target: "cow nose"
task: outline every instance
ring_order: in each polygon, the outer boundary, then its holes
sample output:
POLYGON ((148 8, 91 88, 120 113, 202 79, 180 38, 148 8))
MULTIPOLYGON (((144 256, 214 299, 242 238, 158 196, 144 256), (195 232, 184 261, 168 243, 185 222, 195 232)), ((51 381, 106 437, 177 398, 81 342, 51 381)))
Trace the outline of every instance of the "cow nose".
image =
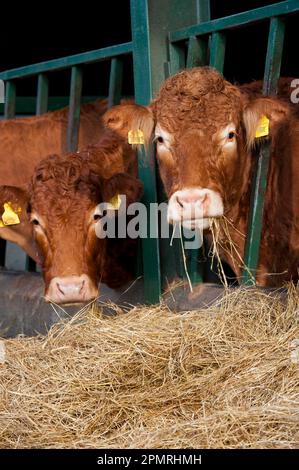
POLYGON ((201 193, 189 191, 185 192, 177 195, 177 201, 179 205, 183 208, 185 208, 191 206, 199 205, 203 205, 204 203, 207 199, 208 195, 205 193, 201 193))
POLYGON ((85 280, 81 280, 77 281, 78 280, 73 280, 69 282, 65 279, 63 279, 56 283, 57 288, 63 296, 73 295, 73 294, 77 295, 81 295, 85 282, 85 280))
POLYGON ((98 296, 98 289, 87 275, 82 275, 80 276, 74 276, 56 277, 51 280, 46 293, 45 298, 47 302, 52 302, 57 304, 61 304, 80 303, 91 301, 98 296))

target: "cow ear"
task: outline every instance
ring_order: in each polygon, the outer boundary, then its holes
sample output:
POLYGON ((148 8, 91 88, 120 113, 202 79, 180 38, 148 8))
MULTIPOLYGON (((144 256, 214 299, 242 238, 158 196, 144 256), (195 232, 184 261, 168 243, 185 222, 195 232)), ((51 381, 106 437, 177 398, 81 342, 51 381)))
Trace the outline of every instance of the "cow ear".
POLYGON ((256 135, 261 122, 266 122, 266 128, 267 126, 267 118, 269 121, 269 135, 273 138, 279 127, 283 122, 287 120, 290 114, 290 109, 287 103, 282 102, 278 99, 265 97, 256 99, 248 103, 243 110, 243 120, 246 132, 246 139, 248 148, 253 147, 256 141, 256 135))
POLYGON ((154 126, 154 120, 152 112, 150 108, 134 104, 135 103, 127 103, 123 104, 117 105, 110 109, 103 115, 103 119, 105 126, 110 128, 118 133, 127 140, 129 132, 134 134, 138 131, 142 131, 145 145, 147 146, 150 142, 154 126))
POLYGON ((103 182, 102 191, 102 195, 104 202, 110 203, 114 209, 120 209, 120 204, 122 201, 122 197, 125 196, 126 198, 126 207, 128 207, 131 203, 139 201, 143 193, 143 186, 140 180, 137 179, 126 173, 120 173, 113 176, 109 179, 103 182))
POLYGON ((27 191, 25 189, 17 187, 3 185, 5 186, 0 186, 0 222, 1 226, 18 225, 23 222, 28 222, 29 218, 27 212, 29 203, 29 199, 27 191))

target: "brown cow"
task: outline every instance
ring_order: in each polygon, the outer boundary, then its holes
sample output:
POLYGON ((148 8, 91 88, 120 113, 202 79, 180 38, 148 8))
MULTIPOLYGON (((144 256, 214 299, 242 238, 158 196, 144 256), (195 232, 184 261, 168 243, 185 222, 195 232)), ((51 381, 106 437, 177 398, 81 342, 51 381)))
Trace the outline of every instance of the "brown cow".
MULTIPOLYGON (((19 186, 18 199, 22 199, 24 190, 33 173, 35 166, 45 157, 52 154, 62 154, 66 152, 66 139, 68 119, 68 107, 60 110, 46 113, 40 116, 13 119, 0 121, 0 161, 1 165, 0 178, 0 211, 4 204, 9 198, 9 186, 19 186)), ((81 105, 79 140, 78 144, 79 150, 86 148, 90 144, 96 144, 105 131, 105 126, 103 118, 104 114, 107 109, 107 103, 104 99, 81 105)), ((39 263, 40 261, 37 248, 31 235, 31 228, 23 223, 17 226, 0 227, 0 238, 16 243, 31 257, 39 263)), ((137 176, 137 162, 135 153, 127 149, 121 171, 127 172, 133 176, 137 176)), ((108 142, 107 152, 113 150, 108 142)))
MULTIPOLYGON (((280 77, 278 84, 277 96, 281 99, 291 104, 292 104, 291 96, 294 90, 294 78, 288 77, 280 77)), ((246 98, 252 99, 260 97, 262 93, 263 85, 263 80, 259 80, 239 85, 240 92, 248 96, 246 98)), ((296 106, 297 110, 298 112, 298 106, 296 106)), ((298 84, 297 87, 298 89, 298 84)), ((292 103, 295 104, 297 103, 292 103)))
MULTIPOLYGON (((54 153, 60 154, 66 152, 67 146, 66 140, 69 108, 64 108, 60 110, 49 112, 39 116, 12 119, 0 121, 0 185, 25 187, 34 171, 35 166, 45 157, 54 153)), ((80 149, 97 142, 100 136, 104 132, 103 115, 107 109, 107 102, 103 100, 98 100, 92 103, 82 104, 81 109, 79 138, 78 145, 80 149)), ((22 224, 13 228, 0 228, 0 238, 16 243, 24 249, 35 261, 39 262, 37 251, 32 239, 29 235, 30 229, 22 224)), ((0 189, 0 210, 3 206, 3 202, 7 201, 7 190, 0 189)), ((18 197, 22 197, 20 191, 18 197)))
MULTIPOLYGON (((117 194, 126 194, 128 204, 139 199, 142 187, 140 182, 133 176, 127 173, 127 168, 132 166, 132 159, 136 160, 135 153, 127 142, 113 131, 107 129, 97 144, 86 148, 80 153, 48 156, 37 165, 27 189, 9 186, 0 187, 1 205, 7 202, 19 216, 20 224, 0 228, 0 232, 7 231, 11 232, 15 242, 19 243, 18 236, 21 229, 34 242, 42 265, 45 284, 45 299, 60 304, 89 301, 97 297, 99 280, 112 287, 120 286, 130 278, 130 263, 125 262, 130 253, 123 252, 131 247, 126 240, 110 240, 98 238, 94 230, 100 217, 97 207, 99 203, 109 200, 117 194), (121 265, 120 258, 124 261, 121 265)), ((27 247, 23 246, 29 254, 27 247)))
MULTIPOLYGON (((142 109, 141 121, 144 122, 146 111, 148 115, 148 125, 155 121, 155 137, 159 167, 164 186, 169 199, 168 216, 169 223, 181 223, 187 227, 200 227, 208 232, 211 218, 225 216, 230 222, 230 235, 240 254, 244 256, 244 236, 247 228, 254 156, 253 150, 256 145, 255 133, 261 117, 266 115, 270 122, 270 133, 272 140, 271 161, 265 202, 264 221, 258 269, 256 274, 258 285, 279 285, 289 279, 298 280, 299 244, 299 122, 294 109, 290 104, 277 98, 265 97, 254 98, 251 94, 228 82, 214 68, 202 67, 182 71, 166 80, 157 96, 148 109, 142 109)), ((126 126, 127 121, 132 128, 127 108, 120 106, 108 112, 106 119, 119 122, 119 129, 126 126), (122 126, 120 121, 125 116, 122 126)), ((239 262, 231 255, 222 250, 222 256, 240 277, 241 272, 239 262)), ((132 122, 138 127, 139 108, 131 106, 132 122)), ((227 243, 224 234, 222 244, 227 243)))
MULTIPOLYGON (((0 120, 0 161, 1 165, 0 178, 0 185, 21 185, 27 182, 32 174, 33 170, 40 160, 49 155, 54 153, 61 154, 67 152, 67 145, 66 141, 68 117, 68 107, 60 110, 51 112, 38 116, 5 120, 0 120)), ((78 145, 79 150, 90 144, 96 143, 103 130, 103 122, 102 117, 107 109, 107 102, 98 100, 92 103, 83 104, 81 107, 79 140, 78 145)))

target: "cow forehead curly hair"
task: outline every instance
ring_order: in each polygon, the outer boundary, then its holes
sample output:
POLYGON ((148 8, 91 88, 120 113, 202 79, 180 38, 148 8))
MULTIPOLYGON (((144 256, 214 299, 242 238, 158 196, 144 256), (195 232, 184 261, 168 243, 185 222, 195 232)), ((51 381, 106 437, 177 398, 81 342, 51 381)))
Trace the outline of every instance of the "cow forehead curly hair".
POLYGON ((188 128, 192 123, 207 126, 214 132, 221 126, 225 126, 230 121, 238 119, 241 111, 241 94, 237 87, 226 81, 220 73, 211 67, 198 67, 188 70, 184 70, 169 78, 165 81, 156 98, 151 104, 151 108, 157 121, 168 130, 173 132, 183 127, 185 123, 188 128))
POLYGON ((96 199, 99 197, 101 176, 95 172, 95 165, 85 157, 78 154, 74 154, 58 155, 54 154, 49 156, 40 162, 36 168, 29 187, 29 191, 31 195, 43 194, 48 197, 53 193, 53 195, 66 196, 77 191, 92 196, 92 199, 96 199))

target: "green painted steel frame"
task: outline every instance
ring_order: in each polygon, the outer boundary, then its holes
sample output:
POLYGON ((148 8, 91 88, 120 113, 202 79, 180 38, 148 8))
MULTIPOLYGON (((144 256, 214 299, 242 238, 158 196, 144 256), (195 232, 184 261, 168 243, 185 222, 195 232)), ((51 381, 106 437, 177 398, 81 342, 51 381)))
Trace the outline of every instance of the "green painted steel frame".
MULTIPOLYGON (((148 105, 150 101, 158 91, 165 78, 165 72, 168 73, 169 56, 168 51, 168 31, 189 24, 203 16, 208 14, 208 9, 204 12, 198 8, 198 0, 188 0, 188 9, 184 0, 158 0, 131 0, 132 35, 134 54, 134 70, 135 94, 137 102, 144 105, 148 105)), ((181 247, 177 246, 170 247, 168 239, 143 240, 143 254, 145 293, 146 301, 155 302, 159 300, 162 287, 166 286, 176 277, 177 273, 184 277, 181 247)), ((166 200, 161 186, 161 182, 156 180, 156 161, 153 148, 150 146, 147 157, 144 161, 141 155, 139 171, 145 182, 145 196, 144 201, 148 204, 157 200, 166 200)), ((158 233, 158 220, 151 220, 151 231, 158 233)), ((193 257, 189 255, 191 263, 197 266, 197 253, 192 250, 193 257)))
POLYGON ((5 119, 10 119, 15 117, 16 101, 16 86, 14 82, 10 80, 5 83, 5 96, 4 115, 5 119))
MULTIPOLYGON (((150 53, 149 21, 147 0, 131 0, 131 16, 133 47, 133 57, 135 96, 136 103, 143 105, 148 105, 152 98, 151 60, 150 53)), ((151 222, 156 225, 152 229, 158 235, 154 238, 149 238, 142 239, 142 251, 145 301, 148 303, 154 303, 159 302, 161 294, 160 256, 159 251, 158 228, 158 220, 152 220, 151 222)), ((146 152, 143 146, 138 150, 139 158, 139 175, 144 184, 144 190, 143 201, 149 208, 149 204, 157 202, 156 175, 156 167, 154 150, 153 145, 150 145, 146 152)), ((150 222, 150 215, 148 210, 148 217, 147 221, 148 227, 150 222)))
POLYGON ((111 60, 111 65, 109 85, 108 102, 108 106, 109 108, 120 103, 121 97, 123 78, 123 61, 121 57, 116 57, 111 60))
POLYGON ((83 77, 82 68, 78 66, 73 66, 71 70, 71 85, 70 90, 69 113, 68 119, 67 138, 67 147, 70 152, 76 152, 78 145, 79 132, 80 118, 81 100, 83 77))
POLYGON ((122 44, 118 45, 95 50, 62 58, 39 63, 6 71, 0 73, 0 79, 4 80, 4 81, 24 78, 43 73, 55 72, 61 70, 68 69, 75 66, 90 64, 133 53, 132 52, 133 48, 132 42, 122 44))
MULTIPOLYGON (((39 109, 38 102, 39 93, 43 93, 38 91, 37 96, 33 97, 16 96, 16 114, 21 115, 32 115, 38 112, 44 113, 43 109, 47 109, 47 111, 51 111, 55 110, 60 109, 69 105, 69 97, 63 96, 44 96, 45 100, 39 109)), ((92 95, 86 95, 81 97, 81 103, 85 103, 94 101, 98 99, 103 99, 107 98, 106 96, 92 95)), ((4 114, 4 105, 3 102, 0 106, 0 115, 4 114)))
POLYGON ((191 37, 205 35, 234 28, 243 27, 253 23, 271 18, 277 16, 286 15, 297 12, 299 8, 298 0, 285 0, 285 1, 278 3, 233 15, 226 17, 204 22, 184 28, 174 32, 170 32, 169 39, 172 44, 180 41, 187 40, 191 37))
POLYGON ((47 112, 48 108, 49 88, 49 81, 47 75, 41 72, 38 76, 37 101, 36 99, 36 115, 40 115, 47 112))

